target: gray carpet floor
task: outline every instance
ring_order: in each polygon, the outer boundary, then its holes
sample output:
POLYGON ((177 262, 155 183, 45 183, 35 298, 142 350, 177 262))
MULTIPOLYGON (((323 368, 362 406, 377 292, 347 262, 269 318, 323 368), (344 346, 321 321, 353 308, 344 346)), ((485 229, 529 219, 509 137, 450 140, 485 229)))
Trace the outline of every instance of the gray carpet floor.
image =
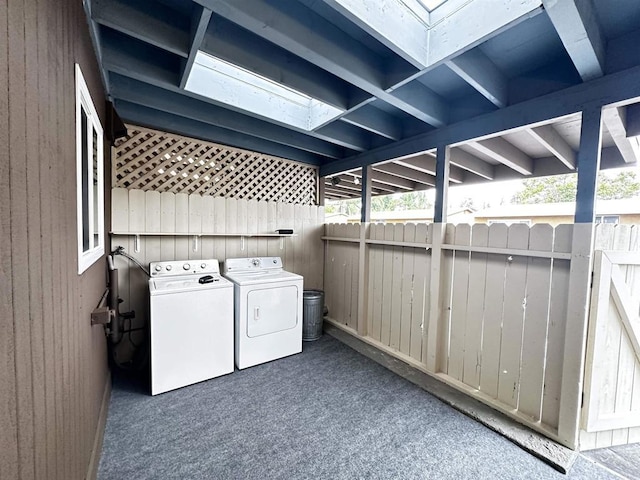
POLYGON ((568 475, 561 474, 496 433, 441 402, 423 390, 325 334, 319 341, 304 344, 303 353, 154 397, 149 396, 144 386, 115 377, 98 475, 99 479, 470 479, 617 479, 621 478, 581 455, 568 475))

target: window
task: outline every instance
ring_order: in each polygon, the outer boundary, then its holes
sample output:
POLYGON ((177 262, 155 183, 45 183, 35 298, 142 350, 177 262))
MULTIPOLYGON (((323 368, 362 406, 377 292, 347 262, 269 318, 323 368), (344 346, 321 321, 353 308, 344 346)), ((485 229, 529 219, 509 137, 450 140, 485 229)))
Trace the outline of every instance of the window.
POLYGON ((603 223, 618 224, 619 222, 619 216, 615 215, 599 215, 595 217, 595 222, 596 224, 603 223))
POLYGON ((103 161, 103 130, 80 68, 76 63, 75 71, 76 75, 76 114, 77 202, 78 258, 78 273, 81 274, 104 254, 104 186, 103 161))

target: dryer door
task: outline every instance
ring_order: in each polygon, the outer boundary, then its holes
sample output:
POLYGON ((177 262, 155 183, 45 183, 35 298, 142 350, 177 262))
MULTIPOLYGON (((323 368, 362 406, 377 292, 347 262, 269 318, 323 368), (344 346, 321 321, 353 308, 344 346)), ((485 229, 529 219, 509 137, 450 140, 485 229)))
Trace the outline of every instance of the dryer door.
POLYGON ((298 308, 297 308, 299 292, 297 287, 293 285, 275 287, 252 290, 248 292, 247 331, 247 337, 256 337, 294 328, 297 324, 299 320, 297 317, 298 308))

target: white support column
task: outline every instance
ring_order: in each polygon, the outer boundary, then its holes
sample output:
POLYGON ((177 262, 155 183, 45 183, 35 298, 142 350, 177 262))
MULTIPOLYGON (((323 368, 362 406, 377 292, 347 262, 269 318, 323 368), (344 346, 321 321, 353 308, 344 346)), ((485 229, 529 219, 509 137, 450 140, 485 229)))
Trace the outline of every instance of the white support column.
POLYGON ((450 160, 450 146, 438 146, 436 161, 436 196, 434 210, 434 220, 432 234, 430 283, 429 290, 430 306, 428 314, 428 322, 426 332, 423 327, 423 338, 426 333, 426 369, 433 373, 438 373, 438 341, 441 315, 440 306, 440 290, 442 274, 441 272, 442 246, 447 218, 447 212, 450 160))
POLYGON ((577 448, 582 402, 583 377, 584 373, 586 342, 594 233, 594 213, 597 178, 600 164, 602 129, 602 115, 600 106, 583 111, 580 146, 578 154, 578 187, 572 245, 565 339, 563 360, 558 435, 562 443, 572 448, 577 448))

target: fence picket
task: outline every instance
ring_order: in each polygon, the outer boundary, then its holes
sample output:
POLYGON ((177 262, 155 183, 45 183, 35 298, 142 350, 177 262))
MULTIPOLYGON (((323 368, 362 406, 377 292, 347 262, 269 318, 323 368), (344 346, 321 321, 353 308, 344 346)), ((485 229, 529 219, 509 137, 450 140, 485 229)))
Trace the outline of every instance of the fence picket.
MULTIPOLYGON (((485 282, 487 266, 487 253, 471 252, 470 259, 465 333, 464 350, 463 383, 478 389, 480 385, 480 374, 482 363, 482 333, 484 314, 485 282)), ((489 226, 482 224, 476 224, 472 226, 471 237, 471 246, 488 247, 489 231, 489 226)))
MULTIPOLYGON (((402 250, 402 268, 401 291, 401 312, 399 321, 400 323, 400 351, 406 355, 411 355, 411 326, 412 312, 414 297, 413 293, 414 271, 414 248, 404 247, 402 250)), ((406 242, 416 242, 416 225, 412 223, 406 223, 403 229, 403 240, 406 242)))
MULTIPOLYGON (((545 368, 544 360, 546 348, 548 329, 548 313, 550 297, 551 267, 551 259, 530 257, 528 261, 527 271, 526 302, 522 351, 519 410, 537 420, 541 419, 544 372, 545 368)), ((529 248, 533 250, 544 251, 553 251, 553 228, 546 224, 539 224, 532 227, 530 231, 529 248)))
MULTIPOLYGON (((559 420, 559 412, 561 385, 561 378, 567 309, 567 302, 570 265, 570 261, 554 259, 552 263, 551 293, 550 300, 546 355, 545 365, 554 367, 545 369, 542 411, 542 423, 557 428, 559 420)), ((567 253, 571 252, 573 225, 561 225, 555 228, 553 251, 567 253)))
MULTIPOLYGON (((410 353, 411 357, 424 363, 426 362, 426 348, 427 344, 426 337, 427 325, 426 325, 431 299, 427 293, 429 289, 430 282, 431 262, 431 253, 423 249, 419 248, 414 250, 414 257, 412 291, 411 328, 411 340, 410 353)), ((431 225, 423 224, 417 224, 415 231, 415 242, 431 241, 427 239, 431 225)))
MULTIPOLYGON (((486 284, 492 287, 485 290, 484 309, 484 317, 482 341, 482 365, 480 379, 480 390, 493 398, 497 398, 498 392, 498 383, 500 366, 501 342, 501 327, 504 299, 505 278, 507 261, 505 255, 499 254, 487 254, 486 284)), ((497 223, 489 226, 488 247, 505 248, 507 244, 508 229, 504 223, 497 223)))
MULTIPOLYGON (((402 269, 403 265, 402 258, 402 253, 403 247, 393 246, 392 249, 392 276, 391 293, 390 330, 389 346, 397 351, 400 346, 400 328, 402 300, 402 269)), ((398 224, 393 225, 393 241, 403 241, 405 224, 398 224)))
MULTIPOLYGON (((393 263, 393 247, 387 246, 383 246, 383 264, 382 295, 382 312, 381 335, 381 342, 388 347, 390 343, 391 325, 391 301, 393 297, 392 283, 393 263)), ((384 224, 384 240, 391 241, 394 236, 394 224, 384 224)))
MULTIPOLYGON (((503 317, 503 323, 500 360, 500 373, 498 387, 498 399, 512 407, 517 408, 518 402, 520 382, 520 367, 525 303, 527 263, 527 258, 519 256, 509 256, 506 272, 503 317)), ((507 247, 526 250, 528 246, 530 228, 523 224, 514 224, 508 227, 507 247)))

